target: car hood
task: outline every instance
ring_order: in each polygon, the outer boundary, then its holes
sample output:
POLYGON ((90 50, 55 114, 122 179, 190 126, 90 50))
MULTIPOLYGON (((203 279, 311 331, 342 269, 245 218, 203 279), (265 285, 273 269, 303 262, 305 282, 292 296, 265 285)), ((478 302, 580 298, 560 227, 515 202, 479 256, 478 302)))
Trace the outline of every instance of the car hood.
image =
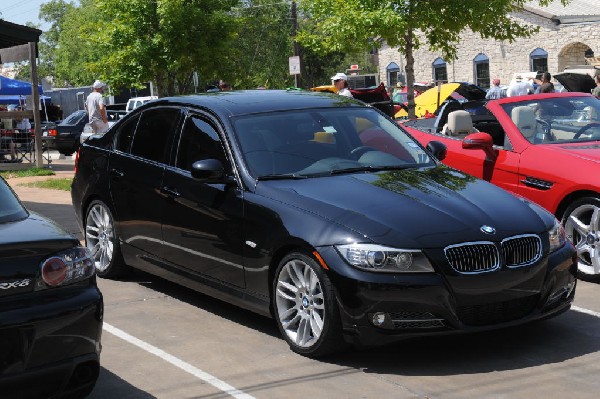
POLYGON ((593 78, 588 74, 567 72, 563 73, 555 74, 554 77, 558 82, 564 86, 567 91, 572 92, 579 92, 590 93, 596 86, 593 78))
POLYGON ((527 233, 542 233, 554 223, 551 215, 493 185, 442 165, 433 168, 415 169, 375 173, 355 174, 299 180, 284 180, 260 182, 257 188, 257 194, 266 196, 327 219, 354 231, 372 241, 386 245, 410 248, 435 248, 466 241, 494 240, 513 235, 527 233), (484 234, 480 229, 485 225, 493 227, 497 232, 492 235, 484 234))
POLYGON ((571 156, 590 161, 595 162, 600 162, 600 141, 591 141, 589 142, 570 143, 558 144, 550 144, 546 145, 546 148, 551 151, 557 151, 564 154, 568 154, 571 156))

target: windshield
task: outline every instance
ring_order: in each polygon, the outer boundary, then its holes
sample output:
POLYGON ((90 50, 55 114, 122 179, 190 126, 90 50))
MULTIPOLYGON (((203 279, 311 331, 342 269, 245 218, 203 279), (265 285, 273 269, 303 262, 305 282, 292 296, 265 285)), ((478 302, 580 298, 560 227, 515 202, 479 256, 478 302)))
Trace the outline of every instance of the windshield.
POLYGON ((27 213, 12 192, 4 180, 0 178, 0 223, 4 223, 17 221, 27 217, 27 213))
POLYGON ((392 169, 399 169, 434 165, 435 161, 409 136, 400 127, 371 108, 330 108, 326 109, 312 109, 253 115, 236 118, 234 122, 236 136, 244 158, 251 174, 256 178, 281 177, 303 177, 392 169))
POLYGON ((503 105, 504 110, 511 118, 523 136, 530 142, 535 144, 546 143, 582 142, 600 140, 600 100, 594 97, 570 97, 548 98, 532 101, 525 101, 503 105))

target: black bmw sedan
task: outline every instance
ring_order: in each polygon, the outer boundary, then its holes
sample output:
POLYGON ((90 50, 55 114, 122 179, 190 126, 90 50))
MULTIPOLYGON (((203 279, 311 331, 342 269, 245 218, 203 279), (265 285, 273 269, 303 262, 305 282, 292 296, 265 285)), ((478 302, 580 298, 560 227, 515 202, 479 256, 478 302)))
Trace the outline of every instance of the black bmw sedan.
POLYGON ((103 315, 103 298, 96 284, 94 264, 88 250, 80 245, 79 241, 50 220, 29 212, 24 208, 4 180, 0 177, 0 398, 83 398, 92 391, 99 374, 99 361, 103 315))
POLYGON ((575 249, 565 240, 563 228, 555 218, 540 207, 489 184, 440 164, 445 148, 440 142, 423 148, 396 123, 377 110, 358 101, 331 94, 258 90, 246 92, 228 92, 162 99, 138 108, 116 124, 103 136, 92 136, 80 148, 72 190, 73 203, 100 276, 116 277, 135 267, 273 318, 292 350, 310 357, 338 351, 350 343, 367 345, 387 343, 408 336, 472 332, 515 325, 554 316, 570 308, 576 287, 575 249))

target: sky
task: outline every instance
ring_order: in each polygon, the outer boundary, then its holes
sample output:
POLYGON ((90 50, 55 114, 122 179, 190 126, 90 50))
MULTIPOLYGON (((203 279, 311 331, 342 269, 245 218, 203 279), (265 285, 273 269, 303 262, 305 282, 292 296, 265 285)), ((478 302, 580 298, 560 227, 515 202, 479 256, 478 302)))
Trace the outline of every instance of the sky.
POLYGON ((0 8, 1 18, 9 22, 24 25, 28 22, 32 22, 40 25, 42 30, 48 29, 48 24, 40 21, 38 17, 40 5, 49 1, 50 0, 0 0, 0 8))

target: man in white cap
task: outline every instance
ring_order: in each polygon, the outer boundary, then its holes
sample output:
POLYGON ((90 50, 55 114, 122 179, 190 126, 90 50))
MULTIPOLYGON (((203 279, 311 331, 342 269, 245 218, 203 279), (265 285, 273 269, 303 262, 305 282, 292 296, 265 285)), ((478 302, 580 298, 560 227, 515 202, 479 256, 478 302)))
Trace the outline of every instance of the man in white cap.
POLYGON ((102 94, 106 85, 98 79, 92 85, 93 90, 87 98, 86 101, 86 110, 88 114, 93 133, 103 133, 107 131, 109 126, 106 112, 106 108, 104 103, 102 94))
POLYGON ((330 78, 333 81, 334 85, 337 90, 337 94, 348 97, 353 97, 353 96, 348 88, 347 75, 343 73, 335 73, 337 74, 330 78))

